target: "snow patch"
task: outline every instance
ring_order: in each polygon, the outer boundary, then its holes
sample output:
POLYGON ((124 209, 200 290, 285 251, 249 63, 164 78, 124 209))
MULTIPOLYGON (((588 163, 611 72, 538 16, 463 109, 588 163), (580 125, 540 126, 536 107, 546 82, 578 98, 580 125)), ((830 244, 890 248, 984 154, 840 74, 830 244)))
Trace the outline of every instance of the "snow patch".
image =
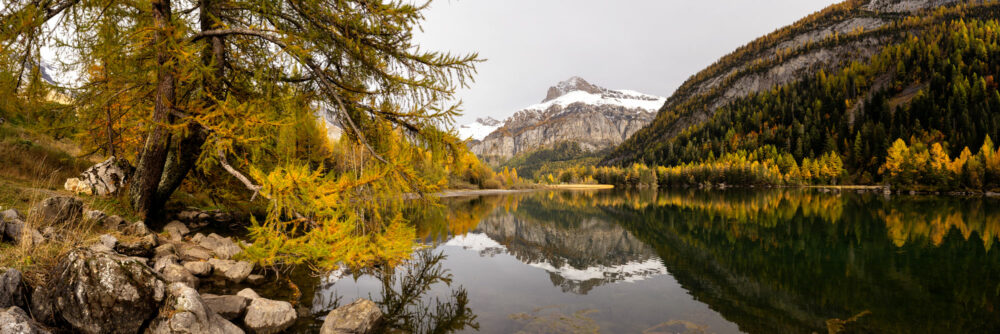
POLYGON ((506 247, 482 233, 469 233, 465 235, 455 236, 444 245, 451 246, 462 247, 463 249, 481 252, 488 250, 496 250, 494 249, 506 250, 506 247))
POLYGON ((557 98, 543 103, 532 105, 521 110, 529 110, 544 111, 555 105, 565 107, 575 103, 582 103, 590 105, 603 106, 601 105, 620 106, 629 109, 640 109, 652 112, 658 111, 666 102, 666 98, 645 94, 639 92, 628 90, 610 90, 597 94, 578 90, 569 92, 557 98))
POLYGON ((632 261, 621 265, 607 266, 595 266, 582 269, 578 269, 568 265, 564 265, 558 268, 547 262, 531 263, 529 265, 558 275, 569 280, 582 282, 592 280, 622 281, 630 283, 637 282, 652 277, 667 274, 667 269, 658 258, 653 258, 643 261, 632 261))

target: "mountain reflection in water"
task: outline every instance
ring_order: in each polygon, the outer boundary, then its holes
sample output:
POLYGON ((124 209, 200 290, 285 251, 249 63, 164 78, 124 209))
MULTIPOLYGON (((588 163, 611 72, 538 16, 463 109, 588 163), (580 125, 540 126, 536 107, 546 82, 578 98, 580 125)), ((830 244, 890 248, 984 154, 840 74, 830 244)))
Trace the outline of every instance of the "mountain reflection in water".
MULTIPOLYGON (((1000 234, 1000 201, 991 199, 920 196, 883 197, 875 194, 825 193, 809 190, 622 192, 550 192, 446 200, 444 207, 415 207, 408 211, 425 243, 442 256, 439 265, 450 275, 449 284, 435 283, 410 308, 426 308, 436 300, 447 304, 459 293, 482 333, 538 332, 759 333, 860 332, 897 333, 995 333, 1000 331, 1000 256, 993 244, 1000 234)), ((348 302, 360 296, 379 300, 387 286, 374 275, 346 276, 339 272, 324 278, 298 278, 316 320, 330 310, 336 296, 348 302)), ((473 326, 452 326, 455 332, 476 332, 473 326)), ((435 328, 425 323, 418 328, 435 328)))

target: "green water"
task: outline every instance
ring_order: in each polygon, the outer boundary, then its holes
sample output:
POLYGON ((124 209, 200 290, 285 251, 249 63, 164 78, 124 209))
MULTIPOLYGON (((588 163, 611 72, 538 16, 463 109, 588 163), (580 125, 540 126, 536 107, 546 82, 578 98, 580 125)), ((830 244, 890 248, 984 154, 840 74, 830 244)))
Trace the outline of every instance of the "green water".
POLYGON ((397 326, 417 331, 508 333, 564 333, 587 332, 618 333, 827 333, 832 329, 847 333, 999 333, 1000 325, 1000 252, 994 244, 1000 234, 1000 199, 834 193, 805 190, 758 190, 754 191, 588 192, 543 192, 527 194, 450 199, 440 208, 413 208, 410 213, 427 248, 411 265, 386 274, 331 274, 324 277, 299 276, 304 315, 296 329, 314 332, 332 306, 363 296, 381 302, 397 326), (451 284, 432 280, 445 274, 451 284))

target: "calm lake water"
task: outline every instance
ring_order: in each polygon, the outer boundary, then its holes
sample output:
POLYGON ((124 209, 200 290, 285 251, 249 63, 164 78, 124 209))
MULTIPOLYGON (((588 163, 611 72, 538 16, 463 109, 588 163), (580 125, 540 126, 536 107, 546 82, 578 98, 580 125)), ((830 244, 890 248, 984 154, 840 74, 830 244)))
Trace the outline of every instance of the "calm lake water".
POLYGON ((300 331, 316 331, 326 313, 338 303, 345 304, 361 296, 374 300, 400 324, 421 331, 504 333, 812 333, 844 332, 851 333, 999 333, 1000 321, 1000 252, 994 244, 1000 234, 1000 199, 834 193, 805 190, 758 190, 754 191, 588 192, 543 192, 513 195, 447 199, 443 207, 413 209, 411 213, 426 246, 410 264, 391 273, 347 274, 339 272, 320 277, 300 276, 296 279, 302 295, 300 331))

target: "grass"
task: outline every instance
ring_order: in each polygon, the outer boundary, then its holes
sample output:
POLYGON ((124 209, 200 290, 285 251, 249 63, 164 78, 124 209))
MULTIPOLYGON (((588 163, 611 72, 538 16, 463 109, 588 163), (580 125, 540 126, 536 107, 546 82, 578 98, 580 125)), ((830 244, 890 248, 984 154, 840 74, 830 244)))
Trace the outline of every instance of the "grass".
MULTIPOLYGON (((59 237, 51 238, 41 245, 32 245, 26 241, 16 245, 8 242, 0 242, 0 267, 16 268, 24 273, 27 280, 35 284, 45 281, 45 276, 64 254, 75 248, 95 243, 103 233, 116 235, 122 241, 129 241, 129 237, 102 228, 99 223, 81 218, 61 226, 48 226, 32 215, 29 208, 51 196, 74 196, 63 188, 64 179, 76 176, 96 161, 76 158, 73 154, 79 154, 78 150, 70 141, 56 140, 28 129, 7 123, 0 126, 0 157, 4 158, 0 166, 0 206, 3 210, 14 208, 27 216, 25 222, 27 226, 42 231, 47 227, 52 227, 59 237)), ((82 196, 81 199, 88 210, 100 210, 109 214, 117 214, 133 222, 135 217, 124 199, 117 197, 100 197, 82 196)))

